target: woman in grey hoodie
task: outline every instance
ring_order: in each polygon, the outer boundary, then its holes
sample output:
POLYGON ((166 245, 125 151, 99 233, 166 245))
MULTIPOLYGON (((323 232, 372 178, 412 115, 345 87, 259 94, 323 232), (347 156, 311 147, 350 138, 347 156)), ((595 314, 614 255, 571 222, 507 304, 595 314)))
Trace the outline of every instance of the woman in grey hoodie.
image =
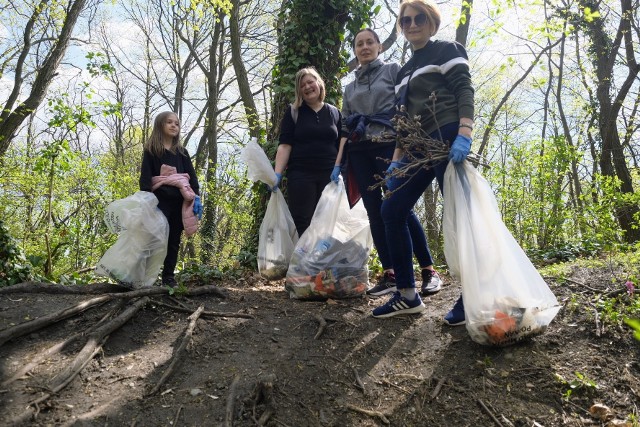
MULTIPOLYGON (((344 119, 341 139, 339 149, 331 179, 337 182, 343 162, 343 156, 348 156, 348 167, 357 185, 368 214, 372 235, 384 273, 379 282, 366 293, 372 296, 379 296, 396 291, 395 277, 384 224, 382 220, 380 211, 382 204, 383 190, 379 187, 368 189, 377 182, 376 176, 383 176, 388 167, 394 151, 395 142, 382 143, 373 141, 374 137, 385 131, 394 131, 390 120, 395 113, 396 98, 394 89, 397 74, 401 66, 395 63, 386 63, 378 56, 382 51, 382 45, 377 34, 369 27, 358 32, 354 38, 353 49, 360 65, 355 71, 355 80, 346 86, 343 101, 342 115, 344 119)), ((432 259, 422 227, 414 212, 410 211, 408 221, 414 253, 421 267, 423 280, 421 292, 424 296, 434 294, 440 290, 442 282, 434 268, 432 259)))

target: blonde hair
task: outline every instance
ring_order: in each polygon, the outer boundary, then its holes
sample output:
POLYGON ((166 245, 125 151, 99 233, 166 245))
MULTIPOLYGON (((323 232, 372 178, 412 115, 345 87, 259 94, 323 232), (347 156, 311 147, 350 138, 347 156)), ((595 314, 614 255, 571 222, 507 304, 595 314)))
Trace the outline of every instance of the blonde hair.
POLYGON ((303 78, 308 75, 312 75, 316 80, 320 89, 320 102, 324 101, 326 93, 325 84, 323 80, 317 71, 314 67, 307 67, 301 69, 296 73, 295 80, 295 99, 293 104, 295 108, 299 108, 302 104, 303 100, 302 91, 300 85, 303 78))
MULTIPOLYGON (((165 111, 157 115, 155 119, 151 135, 144 145, 144 149, 154 155, 160 158, 165 153, 165 148, 163 143, 164 137, 164 125, 168 117, 173 115, 178 118, 177 114, 171 111, 165 111)), ((174 153, 178 151, 183 154, 184 149, 180 141, 179 135, 172 138, 172 145, 170 151, 174 153)))
POLYGON ((409 6, 425 14, 427 18, 427 25, 429 25, 431 29, 431 36, 434 36, 438 32, 441 22, 441 14, 439 8, 436 3, 431 0, 401 0, 400 8, 396 24, 399 32, 402 32, 401 20, 404 15, 404 13, 409 6))

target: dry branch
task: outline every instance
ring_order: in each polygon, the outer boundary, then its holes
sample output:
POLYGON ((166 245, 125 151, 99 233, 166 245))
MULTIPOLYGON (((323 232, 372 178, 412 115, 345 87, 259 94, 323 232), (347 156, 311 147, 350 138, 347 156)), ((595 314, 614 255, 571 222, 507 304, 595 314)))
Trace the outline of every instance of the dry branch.
POLYGON ((91 307, 102 304, 112 299, 111 295, 103 295, 80 303, 74 306, 66 308, 57 312, 8 328, 0 332, 0 346, 10 340, 36 331, 57 322, 78 314, 91 307))
POLYGON ((353 368, 354 375, 355 377, 356 383, 359 389, 366 395, 366 390, 362 381, 356 368, 354 366, 353 368))
MULTIPOLYGON (((231 313, 208 311, 203 311, 201 315, 203 317, 218 317, 239 318, 252 319, 256 318, 252 315, 243 313, 231 313)), ((194 310, 186 306, 178 306, 170 304, 165 303, 157 300, 153 300, 153 303, 157 305, 169 308, 176 311, 188 313, 193 313, 194 310)))
POLYGON ((105 283, 97 283, 89 285, 75 286, 69 286, 52 283, 38 282, 25 282, 6 287, 0 289, 0 295, 4 294, 27 293, 62 294, 98 294, 124 292, 128 291, 128 288, 113 284, 105 283))
POLYGON ((318 321, 319 325, 318 329, 314 337, 314 340, 317 340, 323 333, 327 325, 327 323, 323 316, 320 315, 320 314, 316 314, 315 313, 314 318, 318 321))
POLYGON ((3 381, 0 385, 4 386, 8 385, 22 377, 36 367, 41 361, 54 355, 65 349, 69 345, 81 337, 86 336, 92 331, 102 324, 118 310, 122 307, 123 302, 121 302, 106 314, 99 321, 88 328, 84 331, 74 334, 63 341, 58 343, 39 353, 27 364, 18 369, 11 377, 3 381))
POLYGON ((436 398, 439 394, 445 382, 445 380, 444 378, 440 378, 437 383, 436 386, 430 396, 431 401, 432 400, 436 398))
POLYGON ((189 318, 190 322, 186 329, 181 343, 172 356, 172 360, 169 366, 160 379, 147 395, 148 396, 156 394, 160 388, 173 373, 184 350, 186 348, 190 341, 198 319, 204 310, 204 306, 200 306, 189 318))
POLYGON ((384 413, 377 411, 368 410, 363 408, 361 408, 351 404, 346 404, 346 407, 356 412, 373 417, 377 417, 385 424, 389 426, 390 422, 384 413))
POLYGON ((239 376, 236 376, 232 382, 230 387, 228 399, 227 398, 225 421, 225 427, 232 427, 235 416, 235 406, 236 394, 240 378, 239 376))
POLYGON ((131 319, 149 301, 149 297, 143 297, 136 301, 116 317, 90 334, 84 347, 76 356, 72 362, 57 375, 58 379, 53 383, 52 390, 59 391, 61 385, 69 382, 95 354, 100 348, 104 340, 113 332, 121 327, 131 319))
POLYGON ((495 416, 492 412, 485 404, 481 399, 477 399, 477 401, 483 410, 494 422, 498 427, 504 427, 501 423, 495 416))

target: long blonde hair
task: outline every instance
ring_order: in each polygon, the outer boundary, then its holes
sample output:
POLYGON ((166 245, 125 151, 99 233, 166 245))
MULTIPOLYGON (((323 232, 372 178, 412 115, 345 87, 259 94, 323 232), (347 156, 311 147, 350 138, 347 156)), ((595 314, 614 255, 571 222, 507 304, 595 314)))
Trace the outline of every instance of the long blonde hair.
POLYGON ((300 86, 300 84, 303 78, 308 75, 312 75, 316 80, 318 84, 320 91, 320 101, 323 102, 325 98, 326 92, 325 86, 325 82, 314 67, 308 67, 300 69, 296 74, 295 79, 295 94, 294 107, 298 108, 302 105, 303 99, 302 92, 300 86))
MULTIPOLYGON (((177 114, 171 111, 165 111, 157 115, 155 119, 151 135, 144 145, 144 149, 159 158, 164 154, 165 148, 163 144, 164 134, 164 125, 168 117, 172 115, 178 117, 177 114)), ((174 153, 178 152, 183 153, 184 149, 181 143, 179 135, 172 138, 172 145, 170 151, 174 153)))

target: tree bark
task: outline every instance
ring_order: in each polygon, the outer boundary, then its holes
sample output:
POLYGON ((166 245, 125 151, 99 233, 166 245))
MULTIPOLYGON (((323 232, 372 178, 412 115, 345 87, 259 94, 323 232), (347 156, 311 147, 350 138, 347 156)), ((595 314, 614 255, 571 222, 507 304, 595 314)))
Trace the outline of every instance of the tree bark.
MULTIPOLYGON (((74 0, 64 20, 60 33, 42 66, 37 72, 30 94, 15 110, 11 111, 12 103, 7 103, 0 118, 0 157, 4 156, 19 127, 28 116, 34 113, 45 97, 48 87, 55 76, 58 67, 66 51, 75 25, 80 14, 85 8, 87 0, 74 0)), ((22 70, 16 70, 16 85, 19 93, 20 86, 23 78, 22 70)), ((25 30, 25 47, 29 42, 30 30, 25 30)), ((43 0, 39 9, 47 2, 43 0)))

